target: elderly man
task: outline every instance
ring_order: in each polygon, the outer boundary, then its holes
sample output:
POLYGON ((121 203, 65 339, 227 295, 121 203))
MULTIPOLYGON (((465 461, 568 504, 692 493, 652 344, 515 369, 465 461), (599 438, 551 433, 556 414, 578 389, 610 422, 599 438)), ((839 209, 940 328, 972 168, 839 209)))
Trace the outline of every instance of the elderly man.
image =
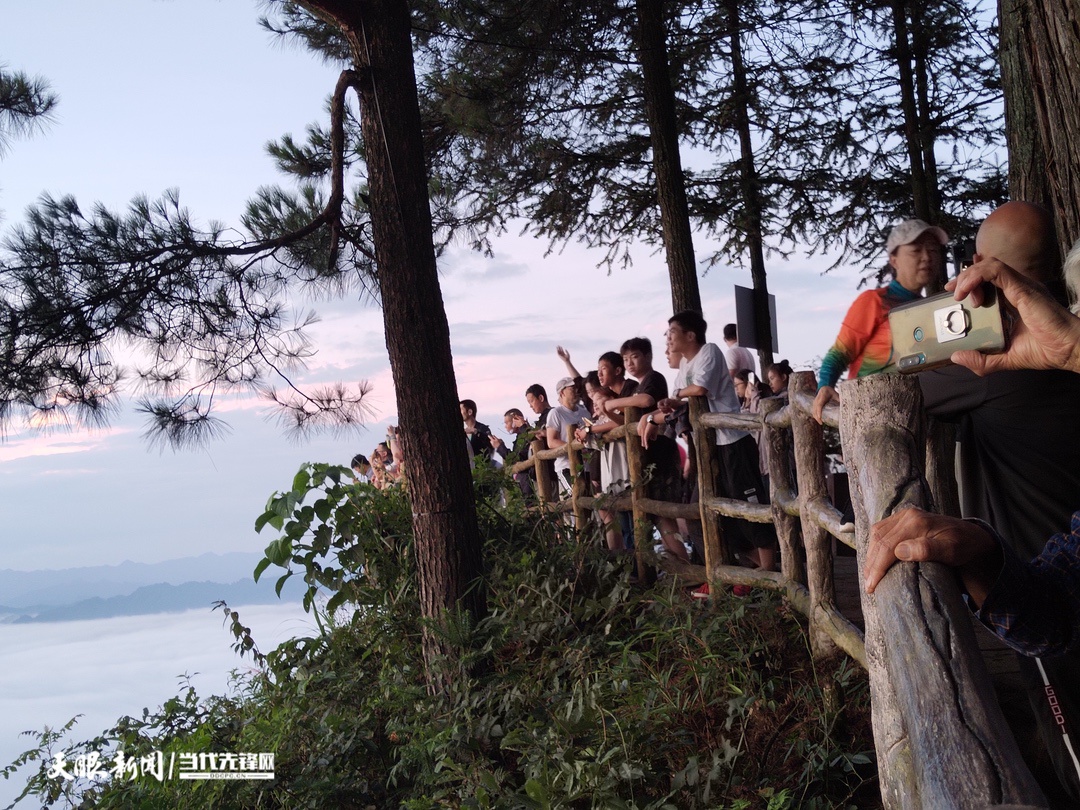
MULTIPOLYGON (((1067 524, 1080 496, 1080 376, 1061 370, 1013 370, 982 377, 959 365, 918 374, 927 411, 936 417, 957 422, 959 476, 962 516, 982 520, 999 531, 1020 559, 1029 559, 1040 553, 1046 538, 1067 524)), ((988 215, 977 233, 975 260, 998 259, 1028 279, 1045 286, 1059 303, 1066 304, 1054 225, 1048 210, 1028 202, 1010 201, 988 215)), ((1080 800, 1080 764, 1062 738, 1062 722, 1080 718, 1080 653, 1040 660, 1021 656, 1018 666, 1034 713, 1059 777, 1075 800, 1080 800)))
MULTIPOLYGON (((1034 560, 1024 564, 991 528, 981 523, 928 513, 917 509, 904 509, 873 526, 864 569, 866 590, 872 594, 890 567, 897 561, 935 561, 954 566, 978 618, 1012 647, 1030 655, 1052 654, 1080 648, 1080 512, 1073 513, 1071 533, 1053 536, 1034 560)), ((996 259, 983 259, 950 284, 958 301, 971 295, 974 305, 982 304, 981 283, 992 282, 1018 312, 1021 320, 1013 328, 1009 348, 1000 355, 984 355, 973 350, 954 353, 952 360, 980 374, 1017 369, 1063 369, 1080 374, 1080 320, 1055 301, 1043 289, 996 259)))

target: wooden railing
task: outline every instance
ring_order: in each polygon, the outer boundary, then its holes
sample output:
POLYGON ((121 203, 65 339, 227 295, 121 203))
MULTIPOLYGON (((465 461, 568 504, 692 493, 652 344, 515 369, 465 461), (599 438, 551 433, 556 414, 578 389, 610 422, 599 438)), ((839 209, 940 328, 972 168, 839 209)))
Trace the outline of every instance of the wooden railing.
POLYGON ((700 491, 698 504, 666 503, 645 498, 643 482, 644 454, 637 437, 638 412, 626 408, 626 424, 605 434, 600 442, 626 441, 631 488, 619 497, 590 497, 579 475, 581 444, 573 440, 553 451, 534 441, 532 457, 513 466, 513 473, 534 469, 541 508, 573 512, 580 532, 593 508, 633 511, 638 574, 647 578, 654 563, 691 585, 702 582, 750 585, 779 591, 807 618, 813 656, 823 664, 845 653, 868 670, 882 795, 886 808, 983 808, 1004 805, 1047 807, 1046 802, 1023 762, 1001 713, 953 574, 937 564, 902 564, 886 577, 872 597, 861 590, 861 571, 871 524, 908 505, 930 509, 935 502, 955 514, 956 492, 952 472, 952 443, 935 425, 928 429, 916 380, 883 374, 841 385, 842 405, 825 408, 824 423, 840 429, 856 518, 856 531, 841 531, 841 515, 827 495, 823 428, 811 416, 816 384, 812 371, 791 375, 788 405, 777 399, 762 400, 761 414, 711 414, 700 397, 689 400, 700 491), (769 505, 718 497, 714 489, 719 462, 713 431, 717 428, 752 430, 769 446, 769 505), (721 516, 774 525, 780 545, 780 572, 760 571, 733 565, 718 520, 721 516), (649 514, 701 521, 706 565, 683 564, 653 555, 649 514), (837 608, 834 551, 836 541, 855 549, 866 634, 837 608), (564 501, 547 497, 558 490, 542 462, 566 455, 571 459, 572 495, 564 501), (794 446, 795 481, 788 463, 794 446))

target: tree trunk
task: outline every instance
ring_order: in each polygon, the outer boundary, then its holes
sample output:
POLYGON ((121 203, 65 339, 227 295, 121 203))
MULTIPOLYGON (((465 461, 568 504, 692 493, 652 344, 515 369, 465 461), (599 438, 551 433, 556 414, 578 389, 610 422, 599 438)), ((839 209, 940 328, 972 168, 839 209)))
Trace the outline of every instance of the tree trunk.
POLYGON ((905 142, 908 150, 912 187, 914 217, 933 223, 928 185, 923 163, 923 150, 916 97, 915 82, 912 66, 913 60, 907 22, 907 5, 905 0, 893 0, 892 6, 895 51, 900 87, 905 142))
POLYGON ((674 92, 669 71, 662 0, 637 0, 639 35, 639 56, 642 68, 645 111, 649 126, 658 201, 660 209, 662 231, 672 290, 672 305, 675 312, 690 310, 701 313, 702 307, 697 275, 692 233, 679 147, 679 134, 674 92))
POLYGON ((1006 110, 1006 130, 1009 159, 1009 197, 1041 203, 1053 212, 1059 244, 1066 251, 1080 235, 1080 141, 1076 137, 1080 125, 1080 0, 999 0, 999 16, 1001 31, 1001 68, 1006 110))
POLYGON ((928 57, 929 46, 923 18, 923 7, 916 3, 911 10, 911 29, 919 145, 921 149, 922 168, 925 182, 927 215, 926 221, 932 224, 939 224, 941 216, 941 196, 938 181, 934 134, 935 128, 931 122, 935 111, 931 108, 928 57))
MULTIPOLYGON (((921 162, 925 188, 928 216, 924 219, 931 224, 940 225, 942 213, 941 206, 941 195, 937 170, 935 128, 932 122, 935 112, 931 107, 928 59, 929 46, 925 29, 924 8, 921 4, 913 4, 911 11, 911 27, 919 145, 921 149, 921 162)), ((926 288, 928 295, 941 292, 948 278, 946 257, 943 252, 937 271, 926 288)))
MULTIPOLYGON (((337 26, 349 37, 360 74, 361 126, 366 149, 372 226, 387 344, 396 392, 406 481, 412 506, 421 613, 435 628, 445 624, 449 614, 459 610, 475 621, 485 613, 485 591, 481 586, 482 554, 471 475, 461 424, 448 327, 437 271, 411 41, 411 22, 408 7, 402 0, 372 0, 364 4, 307 0, 302 5, 337 26)), ((455 654, 437 629, 425 629, 424 660, 430 665, 436 656, 455 654)))
POLYGON ((732 74, 732 107, 740 142, 741 154, 740 181, 742 189, 744 220, 753 286, 755 333, 760 365, 763 372, 773 363, 772 326, 764 258, 763 229, 763 206, 754 158, 753 143, 749 113, 751 99, 741 47, 741 22, 739 14, 739 0, 726 0, 730 31, 732 74))

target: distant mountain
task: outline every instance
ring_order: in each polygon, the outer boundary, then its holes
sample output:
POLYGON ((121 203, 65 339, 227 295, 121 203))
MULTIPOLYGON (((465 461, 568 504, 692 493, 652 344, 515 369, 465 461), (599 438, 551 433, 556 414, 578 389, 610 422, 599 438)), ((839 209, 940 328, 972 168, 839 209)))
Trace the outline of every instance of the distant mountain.
POLYGON ((31 571, 0 570, 0 604, 16 611, 33 612, 72 604, 97 597, 102 599, 131 594, 139 588, 151 585, 207 582, 232 583, 245 579, 251 580, 255 566, 262 557, 260 552, 232 552, 223 554, 208 553, 195 557, 182 558, 153 564, 125 562, 118 565, 31 571))
POLYGON ((305 587, 301 577, 295 576, 286 582, 279 600, 274 587, 276 577, 267 577, 257 584, 251 578, 226 584, 213 582, 189 582, 178 585, 158 584, 140 587, 130 594, 106 598, 94 597, 63 606, 43 609, 33 614, 25 613, 3 617, 7 623, 55 622, 172 612, 198 608, 210 608, 213 603, 223 599, 232 608, 246 605, 265 604, 301 600, 305 587))

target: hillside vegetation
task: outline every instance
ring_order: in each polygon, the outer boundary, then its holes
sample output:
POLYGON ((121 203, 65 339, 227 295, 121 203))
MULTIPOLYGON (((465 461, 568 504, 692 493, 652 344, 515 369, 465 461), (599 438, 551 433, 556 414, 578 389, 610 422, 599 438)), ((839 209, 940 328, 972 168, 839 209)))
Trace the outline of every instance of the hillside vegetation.
POLYGON ((489 616, 475 626, 451 622, 452 643, 464 654, 435 673, 423 672, 409 505, 403 493, 357 486, 342 469, 313 464, 301 470, 291 491, 274 496, 258 524, 279 530, 259 571, 286 567, 330 599, 310 598, 322 631, 311 637, 294 639, 263 655, 238 615, 228 609, 238 651, 260 662, 258 673, 240 680, 238 696, 201 698, 190 689, 142 718, 126 717, 96 739, 72 745, 50 732, 23 759, 41 758, 41 768, 26 786, 27 801, 108 808, 557 808, 865 808, 878 806, 865 676, 854 664, 842 663, 833 672, 814 669, 802 620, 775 595, 758 591, 746 599, 718 593, 708 604, 691 601, 670 578, 647 590, 630 585, 629 558, 607 556, 597 542, 577 543, 555 519, 529 517, 514 503, 502 510, 483 500, 489 616), (46 778, 51 753, 62 746, 68 761, 94 750, 107 760, 115 753, 274 752, 275 781, 161 781, 145 777, 87 784, 46 778), (830 712, 822 690, 843 695, 841 710, 830 712))

